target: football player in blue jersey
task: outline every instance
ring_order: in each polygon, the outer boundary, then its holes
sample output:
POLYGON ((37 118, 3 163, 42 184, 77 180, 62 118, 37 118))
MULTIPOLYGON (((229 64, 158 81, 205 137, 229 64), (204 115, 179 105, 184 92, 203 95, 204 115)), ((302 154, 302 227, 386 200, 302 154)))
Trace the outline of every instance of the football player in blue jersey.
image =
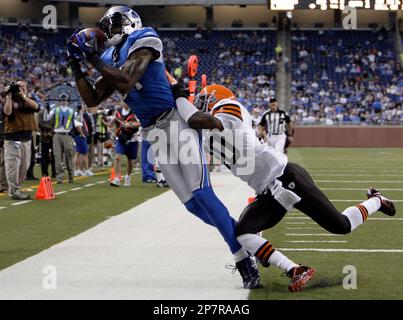
POLYGON ((167 182, 188 210, 206 223, 217 228, 228 245, 234 257, 236 267, 242 276, 244 288, 250 289, 260 287, 260 277, 254 260, 235 238, 236 221, 231 217, 227 209, 214 193, 209 180, 209 171, 205 160, 200 136, 197 131, 190 129, 185 121, 178 114, 170 83, 167 78, 162 54, 163 46, 158 34, 150 27, 143 27, 140 18, 136 12, 126 6, 113 6, 105 13, 101 20, 100 25, 107 38, 108 49, 100 56, 97 51, 97 40, 94 32, 89 39, 84 33, 76 33, 71 36, 67 46, 70 63, 80 95, 89 107, 97 106, 116 90, 122 94, 125 102, 136 115, 141 123, 144 138, 150 142, 167 182), (83 56, 102 74, 93 86, 86 78, 80 67, 79 61, 83 56), (180 154, 184 146, 199 161, 184 161, 180 154), (179 139, 173 132, 187 132, 186 141, 179 139))

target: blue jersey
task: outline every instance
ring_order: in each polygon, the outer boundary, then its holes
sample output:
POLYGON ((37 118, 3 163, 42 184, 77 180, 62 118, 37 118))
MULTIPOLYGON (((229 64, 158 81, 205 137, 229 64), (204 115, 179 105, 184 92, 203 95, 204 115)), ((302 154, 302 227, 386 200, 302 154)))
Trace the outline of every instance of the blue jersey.
POLYGON ((116 68, 120 68, 128 59, 132 53, 142 48, 147 48, 153 51, 155 59, 150 62, 144 74, 137 84, 128 93, 124 101, 136 115, 140 122, 142 127, 148 127, 162 113, 175 107, 175 103, 170 84, 166 76, 165 71, 162 54, 162 42, 154 29, 147 27, 133 32, 123 40, 124 42, 115 47, 108 48, 101 56, 103 62, 116 68))

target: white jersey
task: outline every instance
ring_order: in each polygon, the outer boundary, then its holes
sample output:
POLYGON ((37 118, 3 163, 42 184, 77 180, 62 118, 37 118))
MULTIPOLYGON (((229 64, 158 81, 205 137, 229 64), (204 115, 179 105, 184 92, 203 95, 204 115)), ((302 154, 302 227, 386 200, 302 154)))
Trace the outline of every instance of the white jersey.
MULTIPOLYGON (((209 150, 215 157, 219 157, 224 164, 230 169, 233 174, 243 180, 256 191, 256 194, 262 194, 269 186, 269 190, 278 177, 282 176, 288 160, 287 156, 264 143, 259 141, 252 126, 252 117, 244 106, 235 100, 225 99, 218 102, 211 111, 211 115, 219 119, 222 123, 225 130, 221 134, 220 140, 222 148, 220 149, 212 145, 211 138, 220 133, 210 133, 209 144, 209 150)), ((218 145, 218 141, 214 139, 216 146, 218 145)))

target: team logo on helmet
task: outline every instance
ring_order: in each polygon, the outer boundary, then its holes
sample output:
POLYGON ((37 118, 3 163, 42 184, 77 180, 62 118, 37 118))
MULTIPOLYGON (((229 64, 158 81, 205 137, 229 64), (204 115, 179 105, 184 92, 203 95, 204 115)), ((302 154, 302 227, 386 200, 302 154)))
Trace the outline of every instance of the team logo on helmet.
POLYGON ((142 24, 141 20, 139 16, 135 11, 130 8, 126 6, 113 6, 105 13, 100 22, 100 26, 107 36, 106 46, 115 46, 119 44, 122 40, 125 35, 128 35, 137 30, 142 28, 142 24))

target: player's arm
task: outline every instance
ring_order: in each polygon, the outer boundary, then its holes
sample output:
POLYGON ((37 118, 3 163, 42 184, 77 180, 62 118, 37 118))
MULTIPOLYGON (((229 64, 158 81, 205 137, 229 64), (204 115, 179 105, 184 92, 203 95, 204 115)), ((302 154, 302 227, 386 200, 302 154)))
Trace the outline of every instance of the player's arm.
POLYGON ((257 127, 257 131, 259 136, 263 138, 264 141, 266 141, 267 137, 266 125, 267 121, 266 118, 266 114, 263 114, 262 118, 260 122, 257 127))
POLYGON ((224 129, 222 122, 218 119, 207 113, 204 113, 200 111, 191 103, 184 97, 180 97, 176 99, 177 108, 180 115, 188 124, 192 129, 211 129, 209 130, 217 129, 222 132, 224 129))
POLYGON ((141 78, 149 64, 155 58, 155 54, 150 50, 146 48, 142 48, 132 53, 129 58, 120 69, 112 67, 104 63, 100 57, 96 54, 92 57, 90 61, 101 74, 104 80, 114 89, 123 94, 128 93, 141 78))
POLYGON ((85 103, 89 108, 93 107, 97 107, 100 103, 108 98, 113 92, 114 88, 110 86, 108 82, 102 77, 98 78, 95 83, 94 86, 90 83, 81 69, 80 63, 73 57, 69 57, 69 65, 73 73, 77 88, 81 96, 85 103))

